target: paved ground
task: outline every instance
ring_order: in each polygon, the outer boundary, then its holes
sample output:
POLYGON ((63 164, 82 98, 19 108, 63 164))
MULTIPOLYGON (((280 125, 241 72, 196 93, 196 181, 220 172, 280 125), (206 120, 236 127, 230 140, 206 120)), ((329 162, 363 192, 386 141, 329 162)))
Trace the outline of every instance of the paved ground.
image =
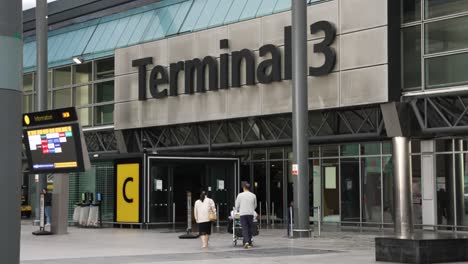
POLYGON ((29 225, 23 225, 21 239, 21 264, 134 264, 169 263, 173 264, 184 263, 219 263, 221 259, 224 264, 237 263, 284 263, 290 264, 313 263, 345 263, 350 264, 375 263, 374 258, 373 239, 375 234, 352 232, 326 232, 319 238, 293 240, 286 238, 283 230, 261 230, 261 235, 255 238, 255 247, 248 250, 239 247, 233 247, 231 234, 219 233, 213 234, 209 250, 201 250, 200 240, 182 240, 177 238, 180 233, 169 230, 109 229, 85 229, 69 228, 69 234, 61 236, 48 236, 36 237, 30 233, 36 229, 29 225))

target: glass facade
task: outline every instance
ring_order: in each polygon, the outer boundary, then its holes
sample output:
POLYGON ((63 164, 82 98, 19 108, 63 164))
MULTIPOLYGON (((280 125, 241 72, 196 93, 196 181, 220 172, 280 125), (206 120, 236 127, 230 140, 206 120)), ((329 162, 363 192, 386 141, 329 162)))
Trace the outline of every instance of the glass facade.
MULTIPOLYGON (((334 145, 311 145, 309 153, 310 201, 310 221, 317 221, 317 210, 320 205, 323 223, 344 226, 387 228, 393 228, 394 218, 394 187, 392 152, 392 143, 388 141, 383 142, 357 143, 334 145)), ((235 154, 243 156, 239 179, 253 182, 255 192, 261 205, 262 223, 286 223, 288 212, 288 208, 293 201, 294 178, 291 173, 291 148, 282 148, 241 150, 235 154)), ((468 231, 468 145, 466 140, 454 139, 436 139, 434 157, 436 182, 434 187, 436 191, 436 224, 440 230, 457 230, 468 231)), ((422 157, 420 140, 414 139, 411 143, 412 200, 413 206, 413 221, 417 229, 422 228, 423 220, 422 157)))
MULTIPOLYGON (((359 143, 336 145, 316 145, 310 146, 309 156, 310 188, 309 202, 311 207, 310 216, 310 221, 317 221, 316 212, 320 206, 322 213, 322 221, 326 223, 340 223, 344 225, 360 225, 381 226, 392 223, 393 213, 393 170, 390 151, 384 155, 383 150, 392 147, 390 142, 375 142, 373 143, 359 143)), ((236 154, 244 157, 240 172, 240 179, 252 182, 259 204, 259 213, 261 207, 262 223, 284 223, 287 218, 288 208, 293 201, 294 177, 291 173, 291 148, 273 148, 271 149, 261 149, 243 150, 236 154)))
POLYGON ((468 1, 464 0, 402 0, 402 60, 403 90, 407 92, 463 86, 468 83, 468 75, 466 70, 468 65, 468 13, 468 1))
MULTIPOLYGON (((76 107, 80 122, 83 127, 113 124, 114 104, 114 57, 93 61, 82 64, 50 69, 48 77, 49 89, 48 102, 48 108, 53 109, 73 106, 76 107)), ((23 113, 35 111, 37 88, 35 84, 36 73, 26 73, 23 78, 23 85, 24 91, 23 102, 23 113)))

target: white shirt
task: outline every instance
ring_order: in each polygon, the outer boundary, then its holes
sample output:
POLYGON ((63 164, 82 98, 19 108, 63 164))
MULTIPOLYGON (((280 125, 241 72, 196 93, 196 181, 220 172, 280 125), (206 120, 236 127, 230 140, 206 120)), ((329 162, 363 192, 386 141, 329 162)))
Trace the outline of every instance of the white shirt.
POLYGON ((215 204, 213 200, 207 197, 206 197, 203 202, 201 200, 197 200, 195 203, 194 208, 194 216, 197 223, 210 222, 209 215, 210 211, 216 214, 216 209, 215 204))

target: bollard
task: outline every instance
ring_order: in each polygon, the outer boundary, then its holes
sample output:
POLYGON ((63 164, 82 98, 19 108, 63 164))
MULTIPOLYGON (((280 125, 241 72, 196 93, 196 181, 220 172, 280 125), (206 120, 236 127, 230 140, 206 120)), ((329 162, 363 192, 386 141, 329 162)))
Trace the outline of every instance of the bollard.
POLYGON ((275 210, 274 203, 272 203, 272 207, 271 218, 272 227, 274 227, 275 223, 275 218, 276 220, 275 214, 275 210))
POLYGON ((321 234, 321 206, 316 207, 318 208, 318 217, 317 215, 318 219, 318 235, 320 238, 321 234))
POLYGON ((259 214, 260 212, 259 217, 259 227, 261 230, 262 226, 262 202, 260 200, 260 207, 259 214))
POLYGON ((266 225, 268 229, 268 225, 269 227, 271 217, 270 216, 270 208, 268 202, 266 202, 266 225))
POLYGON ((219 203, 217 206, 217 210, 216 211, 217 217, 216 221, 217 221, 216 227, 219 229, 220 226, 219 221, 219 203))
POLYGON ((172 214, 173 218, 173 228, 175 228, 176 218, 175 220, 176 216, 176 210, 175 206, 176 206, 174 202, 173 205, 173 210, 172 214))
POLYGON ((293 207, 291 207, 293 206, 289 207, 289 237, 293 237, 293 207))

